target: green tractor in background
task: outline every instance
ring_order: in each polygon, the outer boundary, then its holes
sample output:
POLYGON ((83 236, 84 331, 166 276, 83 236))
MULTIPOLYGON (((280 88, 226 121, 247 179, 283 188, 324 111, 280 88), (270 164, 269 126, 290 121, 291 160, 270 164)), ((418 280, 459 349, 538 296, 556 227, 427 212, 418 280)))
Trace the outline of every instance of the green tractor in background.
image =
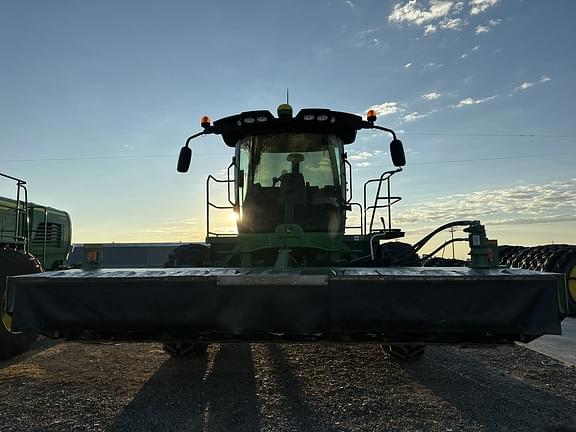
MULTIPOLYGON (((55 270, 61 267, 71 250, 71 221, 69 215, 64 211, 28 202, 26 182, 20 179, 0 173, 1 179, 16 182, 16 200, 0 196, 0 298, 4 305, 7 301, 5 294, 7 276, 37 273, 47 270, 55 270)), ((11 325, 11 314, 3 313, 0 328, 0 360, 4 360, 24 351, 37 339, 36 334, 28 332, 13 333, 7 330, 11 325)))

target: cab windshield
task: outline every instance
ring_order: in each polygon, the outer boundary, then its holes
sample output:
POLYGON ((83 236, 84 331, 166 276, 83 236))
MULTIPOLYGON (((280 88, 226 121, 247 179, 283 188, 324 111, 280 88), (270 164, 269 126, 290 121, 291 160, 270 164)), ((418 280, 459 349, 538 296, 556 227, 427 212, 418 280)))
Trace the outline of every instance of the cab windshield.
POLYGON ((283 133, 281 134, 253 136, 244 139, 240 146, 240 169, 245 177, 244 185, 248 188, 253 184, 257 184, 262 187, 277 187, 283 175, 291 173, 302 173, 306 186, 322 188, 329 186, 338 188, 340 184, 340 167, 338 155, 340 144, 339 139, 334 135, 327 135, 315 133, 283 133))
POLYGON ((344 200, 341 182, 341 163, 342 141, 335 135, 315 133, 278 133, 280 134, 261 135, 248 137, 239 142, 237 176, 238 193, 240 208, 238 224, 239 232, 273 232, 277 225, 297 223, 306 231, 315 232, 343 232, 344 214, 344 200))

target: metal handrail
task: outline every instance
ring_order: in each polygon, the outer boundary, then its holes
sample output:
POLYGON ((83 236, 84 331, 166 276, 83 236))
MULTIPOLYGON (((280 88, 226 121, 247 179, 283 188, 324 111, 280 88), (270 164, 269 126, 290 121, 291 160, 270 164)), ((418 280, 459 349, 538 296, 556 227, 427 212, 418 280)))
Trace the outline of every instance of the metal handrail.
POLYGON ((230 191, 230 183, 234 183, 234 180, 229 178, 224 180, 218 179, 211 175, 208 175, 206 182, 206 230, 207 236, 213 235, 217 237, 224 236, 229 236, 234 234, 216 233, 210 231, 210 207, 221 210, 228 209, 234 209, 235 205, 231 200, 230 191), (210 201, 210 184, 211 180, 217 183, 226 183, 228 191, 228 201, 233 205, 229 206, 220 206, 215 204, 210 201))
POLYGON ((362 206, 360 203, 352 202, 347 204, 350 206, 350 211, 351 211, 353 207, 357 206, 360 210, 360 225, 356 226, 347 226, 346 225, 345 230, 350 229, 360 229, 360 235, 364 235, 363 215, 363 211, 362 206))
POLYGON ((397 169, 384 172, 378 179, 370 179, 364 183, 363 192, 363 198, 364 210, 363 219, 364 230, 366 234, 370 234, 374 231, 373 228, 374 220, 377 210, 383 208, 387 208, 387 229, 385 226, 383 230, 391 230, 392 223, 391 214, 391 206, 401 200, 401 197, 391 196, 390 178, 395 174, 402 171, 402 167, 397 169), (377 190, 375 196, 374 203, 371 207, 367 205, 367 189, 369 184, 378 182, 377 190), (382 182, 386 182, 387 195, 381 195, 382 186, 382 182), (367 215, 370 210, 372 210, 369 225, 367 221, 367 215), (383 205, 378 205, 379 200, 385 200, 388 202, 383 205))
POLYGON ((28 244, 30 240, 30 230, 28 212, 28 192, 26 186, 26 181, 6 174, 0 173, 0 176, 16 182, 17 189, 16 194, 15 220, 14 241, 15 245, 22 243, 24 252, 28 252, 28 244), (21 231, 25 230, 25 235, 21 231), (21 226, 22 222, 26 225, 21 226))

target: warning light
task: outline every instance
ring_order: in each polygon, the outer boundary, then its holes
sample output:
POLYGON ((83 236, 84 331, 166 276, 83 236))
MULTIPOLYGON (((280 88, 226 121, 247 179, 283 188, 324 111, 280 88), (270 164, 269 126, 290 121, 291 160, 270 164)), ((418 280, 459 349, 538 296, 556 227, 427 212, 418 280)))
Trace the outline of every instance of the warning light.
POLYGON ((202 116, 201 119, 201 126, 204 128, 206 128, 210 127, 211 123, 211 121, 210 117, 206 116, 202 116))
POLYGON ((376 115, 375 110, 371 109, 367 111, 367 121, 371 123, 373 123, 377 120, 377 116, 376 115))

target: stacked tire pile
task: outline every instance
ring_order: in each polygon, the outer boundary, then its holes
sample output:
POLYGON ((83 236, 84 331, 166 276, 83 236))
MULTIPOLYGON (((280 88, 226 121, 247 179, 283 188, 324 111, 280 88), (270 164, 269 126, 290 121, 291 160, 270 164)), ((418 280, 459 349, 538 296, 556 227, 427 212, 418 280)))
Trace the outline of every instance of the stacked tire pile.
POLYGON ((569 315, 576 316, 576 246, 564 244, 553 244, 532 247, 528 247, 505 245, 499 247, 500 263, 510 267, 539 271, 560 273, 564 274, 566 279, 566 291, 564 294, 566 298, 566 302, 569 315))

